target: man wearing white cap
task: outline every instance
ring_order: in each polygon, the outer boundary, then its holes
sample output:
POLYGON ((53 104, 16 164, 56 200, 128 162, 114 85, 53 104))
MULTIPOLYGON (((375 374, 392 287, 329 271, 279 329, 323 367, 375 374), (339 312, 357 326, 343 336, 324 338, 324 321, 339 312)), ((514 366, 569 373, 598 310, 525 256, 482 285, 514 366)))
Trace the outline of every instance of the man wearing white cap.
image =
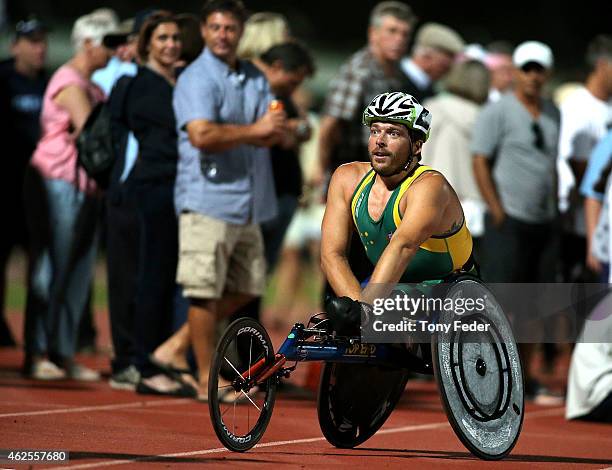
POLYGON ((448 73, 454 61, 456 55, 462 52, 465 46, 463 39, 456 31, 444 25, 436 23, 426 23, 419 30, 415 38, 415 43, 410 57, 402 59, 401 68, 408 78, 410 85, 405 91, 417 98, 420 102, 434 95, 434 84, 448 73))
MULTIPOLYGON (((559 113, 551 102, 542 98, 542 89, 548 78, 553 64, 553 55, 549 47, 540 42, 530 41, 518 46, 512 55, 515 68, 515 89, 496 102, 486 105, 477 119, 473 134, 472 149, 474 156, 474 170, 478 186, 488 207, 483 244, 482 274, 485 281, 501 283, 553 282, 555 261, 557 257, 555 222, 557 213, 556 204, 555 175, 559 122, 559 113)), ((526 394, 542 404, 558 402, 536 382, 526 376, 526 394)), ((521 315, 533 313, 529 304, 514 312, 518 337, 520 341, 520 329, 529 320, 521 315)), ((525 363, 529 363, 530 345, 520 344, 525 363)))

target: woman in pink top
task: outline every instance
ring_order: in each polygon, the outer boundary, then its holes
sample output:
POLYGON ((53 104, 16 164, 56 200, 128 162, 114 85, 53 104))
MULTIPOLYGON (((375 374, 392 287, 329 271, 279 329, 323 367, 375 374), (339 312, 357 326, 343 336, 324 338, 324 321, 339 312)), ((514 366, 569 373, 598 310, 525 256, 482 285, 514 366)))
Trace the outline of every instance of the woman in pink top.
POLYGON ((32 201, 34 194, 29 194, 29 219, 36 219, 37 227, 31 224, 32 266, 26 311, 26 369, 33 378, 50 380, 68 377, 81 380, 99 380, 99 373, 74 362, 75 346, 79 322, 86 303, 95 256, 96 225, 98 202, 93 181, 89 180, 83 169, 77 169, 77 152, 75 140, 94 105, 104 99, 103 92, 89 80, 94 71, 105 66, 112 52, 103 45, 103 37, 117 30, 118 22, 114 12, 102 8, 75 21, 72 33, 72 40, 76 51, 73 57, 52 76, 44 97, 41 118, 41 137, 31 160, 32 174, 37 175, 44 194, 46 213, 36 213, 41 201, 32 201), (40 230, 40 220, 46 217, 48 224, 47 230, 40 230))

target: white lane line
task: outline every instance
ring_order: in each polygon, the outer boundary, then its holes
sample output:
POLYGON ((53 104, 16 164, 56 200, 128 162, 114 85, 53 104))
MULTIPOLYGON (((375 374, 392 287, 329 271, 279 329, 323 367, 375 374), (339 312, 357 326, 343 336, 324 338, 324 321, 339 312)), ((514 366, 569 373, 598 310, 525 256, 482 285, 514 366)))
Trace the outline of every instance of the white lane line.
POLYGON ((0 414, 0 418, 31 416, 39 416, 95 411, 101 411, 116 410, 128 408, 136 408, 154 406, 161 406, 170 404, 193 403, 193 399, 183 398, 178 399, 166 399, 150 401, 143 401, 109 405, 102 405, 56 409, 34 411, 28 412, 20 412, 0 414))
MULTIPOLYGON (((158 455, 154 456, 144 456, 139 458, 98 462, 69 466, 53 467, 47 470, 61 470, 70 469, 75 470, 80 469, 97 468, 128 464, 136 462, 141 462, 152 461, 159 458, 167 458, 190 457, 195 456, 230 452, 224 447, 217 448, 158 455)), ((450 426, 447 420, 442 422, 432 423, 417 425, 413 425, 395 428, 383 429, 379 430, 375 435, 401 433, 445 428, 450 426)), ((262 448, 309 443, 325 441, 325 437, 316 437, 293 440, 275 441, 258 444, 253 448, 262 448)), ((563 414, 565 408, 555 408, 526 413, 525 419, 563 414)))
MULTIPOLYGON (((230 452, 224 447, 210 449, 166 454, 155 456, 149 456, 126 460, 119 460, 70 466, 54 467, 47 470, 62 470, 69 469, 74 470, 81 469, 96 468, 150 461, 160 458, 165 458, 190 457, 195 456, 230 452)), ((443 422, 431 423, 419 425, 413 425, 395 428, 382 429, 376 433, 373 437, 384 434, 392 434, 445 428, 450 426, 447 420, 443 422)), ((262 448, 309 443, 325 441, 325 437, 318 437, 314 438, 307 438, 294 440, 276 441, 258 444, 253 448, 262 448)), ((564 413, 564 408, 558 408, 556 409, 544 410, 527 413, 525 419, 564 413)))
MULTIPOLYGON (((128 464, 136 462, 140 462, 153 461, 160 458, 180 458, 219 453, 226 453, 230 451, 224 447, 208 449, 151 456, 145 456, 138 458, 126 460, 119 460, 70 466, 53 467, 46 470, 62 470, 69 469, 73 470, 104 467, 128 464)), ((448 422, 444 422, 432 423, 420 425, 406 426, 398 428, 384 429, 377 432, 376 435, 383 434, 390 434, 440 428, 450 426, 448 422)), ((278 441, 257 444, 254 448, 262 448, 318 442, 325 441, 325 437, 317 437, 313 438, 308 438, 292 440, 278 441)))

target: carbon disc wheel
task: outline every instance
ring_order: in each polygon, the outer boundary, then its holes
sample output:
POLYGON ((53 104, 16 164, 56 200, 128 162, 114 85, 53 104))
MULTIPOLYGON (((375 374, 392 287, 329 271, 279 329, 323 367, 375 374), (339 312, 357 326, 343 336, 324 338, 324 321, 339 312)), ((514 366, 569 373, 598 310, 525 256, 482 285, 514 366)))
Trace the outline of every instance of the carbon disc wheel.
POLYGON ((518 350, 510 325, 501 307, 488 289, 478 281, 465 279, 451 285, 445 299, 472 299, 485 298, 483 311, 458 316, 455 312, 441 312, 437 324, 450 326, 447 331, 439 331, 432 336, 432 355, 435 375, 448 419, 454 431, 461 441, 474 455, 486 460, 499 460, 510 452, 518 440, 524 416, 524 389, 522 368, 518 350))
POLYGON ((317 406, 319 422, 323 434, 329 443, 339 448, 352 448, 366 441, 382 426, 395 407, 405 389, 408 378, 408 371, 397 369, 386 369, 376 366, 364 364, 334 363, 325 363, 320 382, 317 406))

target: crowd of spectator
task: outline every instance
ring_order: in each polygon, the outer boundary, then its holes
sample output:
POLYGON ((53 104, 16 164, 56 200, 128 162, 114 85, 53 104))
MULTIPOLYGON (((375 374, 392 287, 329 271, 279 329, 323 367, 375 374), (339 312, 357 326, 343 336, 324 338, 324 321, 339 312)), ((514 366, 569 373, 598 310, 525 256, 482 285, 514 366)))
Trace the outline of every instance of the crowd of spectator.
MULTIPOLYGON (((585 54, 586 81, 565 94, 560 104, 547 98, 546 87, 555 72, 554 50, 540 41, 525 41, 515 47, 501 40, 487 46, 467 45, 459 33, 445 24, 420 21, 407 3, 383 0, 371 12, 365 45, 340 65, 329 86, 319 117, 312 115, 303 83, 317 68, 309 48, 292 35, 288 21, 279 13, 261 12, 249 16, 241 0, 208 0, 198 16, 148 9, 121 23, 112 9, 98 9, 77 19, 72 28, 73 57, 50 75, 46 67, 48 26, 34 16, 15 25, 10 59, 0 63, 0 132, 10 152, 3 174, 4 215, 12 223, 1 234, 0 302, 4 302, 5 271, 12 248, 21 244, 28 255, 28 284, 24 326, 25 374, 36 380, 100 380, 100 374, 75 360, 80 325, 87 316, 94 264, 101 240, 107 262, 109 314, 113 347, 110 386, 144 393, 188 396, 206 402, 209 365, 220 321, 232 315, 261 316, 261 298, 273 268, 279 264, 280 307, 272 309, 280 326, 299 277, 300 249, 313 242, 315 258, 325 187, 331 173, 344 162, 368 161, 367 130, 360 121, 363 109, 375 95, 389 91, 408 91, 434 115, 431 137, 423 148, 423 162, 443 172, 461 201, 484 281, 504 283, 561 282, 610 282, 610 174, 612 167, 612 36, 599 35, 592 40, 585 54), (77 139, 97 108, 109 110, 115 159, 106 185, 95 181, 79 163, 77 139)), ((612 356, 609 349, 596 351, 603 357, 597 377, 570 373, 569 417, 612 417, 612 356), (585 404, 591 390, 598 390, 597 400, 585 404)), ((357 278, 364 279, 373 269, 357 237, 352 238, 349 260, 357 278)), ((543 403, 562 401, 534 379, 526 366, 527 397, 543 403)), ((16 345, 4 318, 0 316, 0 339, 5 347, 16 345)), ((528 364, 535 345, 521 344, 522 357, 528 364)))

